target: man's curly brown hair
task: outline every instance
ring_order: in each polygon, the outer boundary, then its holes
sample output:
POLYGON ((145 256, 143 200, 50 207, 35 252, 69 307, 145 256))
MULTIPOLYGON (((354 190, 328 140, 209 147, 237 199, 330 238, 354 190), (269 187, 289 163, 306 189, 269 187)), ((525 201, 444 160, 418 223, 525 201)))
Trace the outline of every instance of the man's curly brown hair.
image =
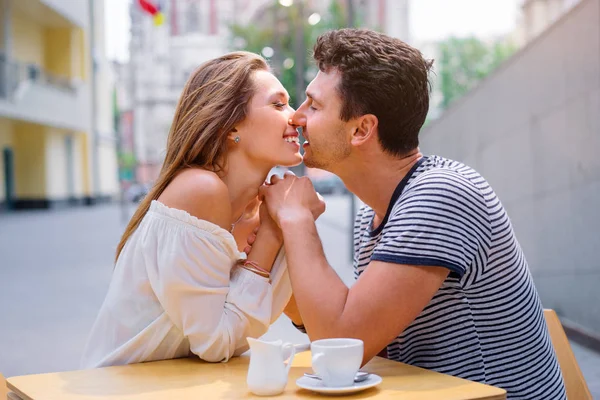
POLYGON ((393 155, 401 156, 418 147, 418 135, 428 113, 430 88, 428 75, 433 62, 424 59, 420 51, 397 39, 371 30, 346 28, 327 32, 319 36, 314 47, 314 58, 323 73, 333 69, 340 73, 341 79, 338 89, 342 102, 342 106, 340 118, 345 121, 366 114, 373 114, 378 118, 379 140, 384 150, 393 155))

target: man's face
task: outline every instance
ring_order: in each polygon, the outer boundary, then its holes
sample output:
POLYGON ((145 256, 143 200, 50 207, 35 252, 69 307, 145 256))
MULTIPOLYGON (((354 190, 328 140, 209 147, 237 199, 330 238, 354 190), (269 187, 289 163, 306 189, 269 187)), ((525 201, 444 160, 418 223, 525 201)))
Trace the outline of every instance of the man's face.
POLYGON ((328 72, 319 72, 315 78, 309 85, 306 91, 307 99, 292 116, 293 123, 303 127, 303 135, 307 142, 304 145, 304 162, 307 167, 318 168, 332 171, 339 162, 347 158, 351 151, 349 129, 348 124, 340 119, 342 103, 337 88, 340 82, 341 76, 335 69, 328 72))

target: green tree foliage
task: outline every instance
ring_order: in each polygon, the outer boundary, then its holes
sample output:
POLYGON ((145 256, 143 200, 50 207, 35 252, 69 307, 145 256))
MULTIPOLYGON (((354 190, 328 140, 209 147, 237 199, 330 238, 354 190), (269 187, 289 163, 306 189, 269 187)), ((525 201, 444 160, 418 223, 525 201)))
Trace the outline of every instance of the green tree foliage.
POLYGON ((499 41, 488 44, 474 37, 462 38, 451 37, 439 44, 440 57, 438 66, 439 85, 442 95, 442 108, 446 109, 454 101, 461 97, 476 86, 478 82, 492 72, 505 60, 515 52, 515 47, 511 42, 499 41))
MULTIPOLYGON (((346 18, 343 8, 338 0, 331 0, 327 14, 321 16, 321 21, 315 25, 309 25, 308 16, 315 12, 304 5, 302 17, 296 4, 289 7, 282 7, 277 0, 273 0, 272 4, 268 6, 249 25, 232 25, 231 48, 238 50, 245 50, 260 54, 265 47, 271 47, 276 53, 268 60, 276 74, 290 94, 292 106, 298 106, 296 90, 296 69, 299 64, 296 60, 295 49, 296 27, 301 24, 304 36, 304 66, 309 76, 316 74, 316 67, 312 61, 311 49, 317 37, 326 30, 342 28, 346 25, 346 18)), ((302 73, 305 77, 304 88, 307 82, 306 73, 302 73)), ((296 3, 303 0, 296 0, 296 3)))

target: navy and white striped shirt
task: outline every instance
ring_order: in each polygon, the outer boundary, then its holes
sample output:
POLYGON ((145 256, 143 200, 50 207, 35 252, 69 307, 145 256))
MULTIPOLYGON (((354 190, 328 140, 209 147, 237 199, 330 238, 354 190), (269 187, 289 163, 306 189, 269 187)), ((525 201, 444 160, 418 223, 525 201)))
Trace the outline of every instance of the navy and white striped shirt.
POLYGON ((393 195, 385 218, 376 229, 372 229, 374 211, 367 206, 362 207, 356 218, 354 233, 355 250, 354 265, 357 280, 372 260, 401 264, 446 267, 450 273, 440 289, 419 316, 387 347, 388 357, 398 361, 506 389, 509 399, 565 399, 566 395, 561 374, 544 320, 542 307, 522 251, 516 239, 508 216, 491 187, 476 171, 460 163, 435 156, 423 157, 399 184, 393 195))

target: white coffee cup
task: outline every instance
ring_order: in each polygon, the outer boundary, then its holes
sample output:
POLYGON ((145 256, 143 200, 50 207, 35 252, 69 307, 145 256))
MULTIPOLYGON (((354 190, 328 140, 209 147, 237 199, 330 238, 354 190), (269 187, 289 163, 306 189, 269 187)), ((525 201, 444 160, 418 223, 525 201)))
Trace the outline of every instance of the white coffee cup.
POLYGON ((330 387, 344 387, 353 385, 355 376, 361 365, 364 352, 364 345, 362 340, 346 338, 336 338, 318 340, 311 343, 312 363, 313 370, 321 379, 324 385, 330 387))

